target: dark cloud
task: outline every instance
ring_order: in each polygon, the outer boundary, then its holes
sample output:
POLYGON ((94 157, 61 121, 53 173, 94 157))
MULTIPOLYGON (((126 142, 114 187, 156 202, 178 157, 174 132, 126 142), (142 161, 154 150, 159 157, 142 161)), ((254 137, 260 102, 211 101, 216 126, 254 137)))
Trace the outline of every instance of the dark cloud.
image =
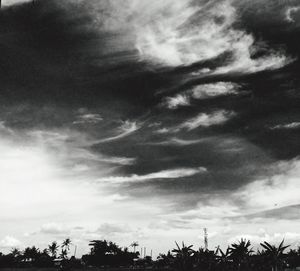
POLYGON ((287 206, 279 208, 278 207, 273 209, 248 215, 243 217, 243 218, 248 219, 260 219, 258 218, 265 219, 273 219, 292 220, 299 220, 300 208, 300 206, 298 205, 290 205, 292 206, 287 206))
MULTIPOLYGON (((158 179, 119 185, 115 191, 138 198, 174 195, 186 195, 191 198, 175 203, 182 208, 192 208, 214 193, 226 194, 252 182, 271 163, 278 160, 296 158, 299 154, 299 128, 281 129, 285 124, 299 122, 299 64, 296 59, 299 53, 299 28, 286 22, 286 12, 276 16, 281 5, 273 5, 271 9, 261 6, 259 2, 239 4, 235 7, 242 13, 234 23, 225 25, 244 41, 239 46, 250 50, 250 56, 242 54, 238 49, 226 50, 206 58, 173 66, 166 66, 140 57, 133 41, 120 30, 106 28, 102 12, 96 19, 85 2, 68 1, 65 5, 53 0, 41 1, 5 8, 0 15, 0 51, 0 95, 3 102, 0 108, 1 119, 8 128, 24 131, 42 129, 65 128, 85 133, 88 143, 83 147, 91 152, 109 157, 132 157, 132 163, 125 163, 118 167, 117 174, 122 176, 143 175, 179 168, 207 168, 206 174, 164 180, 158 179), (236 95, 218 95, 205 99, 191 99, 186 106, 170 109, 164 104, 168 97, 183 94, 198 86, 205 84, 215 84, 219 82, 237 85, 236 95), (278 54, 295 58, 294 62, 279 69, 263 69, 268 61, 272 62, 278 54), (226 121, 210 120, 214 112, 227 112, 226 121), (244 38, 252 33, 254 41, 249 47, 244 38), (190 129, 185 123, 189 121, 198 122, 190 129), (236 55, 244 66, 238 69, 236 55), (256 8, 249 10, 249 4, 256 8)), ((222 26, 228 19, 221 16, 214 18, 215 27, 222 26)), ((272 211, 261 214, 268 217, 282 215, 281 211, 272 211)), ((195 18, 189 22, 194 25, 203 19, 195 18)), ((228 42, 235 42, 240 39, 233 37, 228 42)))

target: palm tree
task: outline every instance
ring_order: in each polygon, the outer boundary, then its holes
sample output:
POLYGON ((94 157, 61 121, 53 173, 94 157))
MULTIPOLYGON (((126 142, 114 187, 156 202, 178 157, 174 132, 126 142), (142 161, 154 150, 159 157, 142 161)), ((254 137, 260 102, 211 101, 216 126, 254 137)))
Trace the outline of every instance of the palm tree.
POLYGON ((237 265, 237 269, 240 270, 242 266, 247 265, 250 256, 253 251, 250 247, 251 246, 251 242, 248 240, 242 238, 239 242, 239 243, 233 243, 229 249, 230 252, 230 256, 234 263, 237 265))
POLYGON ((218 245, 216 253, 217 255, 217 261, 219 266, 220 266, 225 270, 227 266, 231 264, 232 260, 231 259, 231 252, 230 247, 227 247, 226 251, 224 252, 218 245))
POLYGON ((136 251, 136 247, 140 246, 139 245, 137 241, 135 241, 129 246, 133 247, 134 251, 135 254, 136 251))
POLYGON ((281 266, 283 263, 284 254, 284 250, 290 246, 283 246, 284 240, 284 238, 278 247, 277 247, 274 245, 272 245, 265 241, 266 242, 259 244, 265 249, 266 255, 270 262, 272 267, 272 271, 277 271, 279 266, 281 266))
POLYGON ((52 258, 54 258, 54 260, 57 256, 57 252, 59 247, 57 243, 58 242, 53 241, 55 242, 53 242, 49 245, 48 246, 48 250, 51 254, 52 258))
POLYGON ((193 267, 193 258, 195 251, 192 249, 193 245, 187 246, 182 241, 182 247, 179 246, 177 242, 175 242, 177 248, 172 250, 173 253, 175 253, 175 268, 179 269, 181 271, 191 271, 193 267))
POLYGON ((66 238, 62 243, 62 248, 66 250, 67 251, 71 250, 70 249, 70 246, 72 243, 70 238, 66 238))
POLYGON ((60 254, 59 257, 59 258, 64 260, 68 258, 67 257, 68 253, 66 249, 62 249, 60 254))

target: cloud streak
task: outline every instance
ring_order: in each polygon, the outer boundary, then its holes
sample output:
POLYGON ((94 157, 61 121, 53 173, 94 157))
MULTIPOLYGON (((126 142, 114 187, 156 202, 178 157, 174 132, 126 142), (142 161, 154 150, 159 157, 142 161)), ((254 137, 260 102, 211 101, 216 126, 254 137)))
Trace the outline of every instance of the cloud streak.
POLYGON ((132 134, 138 130, 139 130, 141 126, 137 124, 137 122, 126 121, 116 130, 117 135, 102 139, 94 141, 92 144, 93 145, 104 143, 111 142, 124 138, 132 134))
POLYGON ((97 180, 97 182, 102 183, 120 184, 124 183, 137 182, 144 182, 157 179, 175 179, 189 177, 194 176, 194 175, 207 172, 207 169, 203 167, 198 167, 200 168, 181 168, 177 169, 165 170, 158 172, 148 174, 144 175, 138 175, 134 174, 130 176, 114 176, 102 178, 97 180))
POLYGON ((300 128, 300 122, 291 122, 293 123, 281 124, 271 127, 272 130, 289 129, 296 129, 300 128))
POLYGON ((210 114, 202 113, 201 113, 197 116, 182 123, 179 127, 174 130, 178 131, 184 129, 190 131, 200 127, 207 127, 224 124, 225 123, 236 114, 232 113, 234 112, 230 112, 223 110, 219 111, 217 111, 210 114))
POLYGON ((167 106, 167 108, 172 109, 176 109, 182 106, 189 106, 192 100, 204 100, 223 96, 230 95, 237 95, 240 87, 239 85, 234 83, 228 82, 219 82, 217 83, 205 84, 196 86, 187 91, 185 91, 173 97, 168 97, 163 100, 165 100, 163 104, 167 106))

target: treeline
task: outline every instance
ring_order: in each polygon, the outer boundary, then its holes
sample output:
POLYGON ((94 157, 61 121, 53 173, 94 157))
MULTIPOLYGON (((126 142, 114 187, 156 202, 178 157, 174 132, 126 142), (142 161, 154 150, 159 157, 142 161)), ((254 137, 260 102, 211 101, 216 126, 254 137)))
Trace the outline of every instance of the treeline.
POLYGON ((34 246, 30 247, 26 247, 23 251, 17 248, 12 249, 10 253, 6 254, 0 253, 0 268, 10 268, 35 267, 54 267, 57 259, 61 263, 66 263, 71 264, 75 266, 80 266, 82 262, 74 257, 69 257, 70 251, 70 247, 72 244, 71 240, 67 237, 60 245, 56 242, 52 242, 48 247, 42 250, 34 246))
POLYGON ((27 247, 22 251, 16 248, 6 255, 0 252, 0 268, 45 267, 58 267, 64 269, 80 268, 87 267, 110 268, 133 268, 176 271, 272 271, 277 271, 289 269, 293 270, 300 266, 300 247, 297 249, 290 249, 288 245, 284 245, 284 240, 277 246, 265 242, 260 244, 260 250, 254 251, 249 240, 242 239, 238 242, 231 245, 224 251, 219 247, 214 250, 207 250, 202 248, 195 250, 192 245, 188 246, 183 243, 179 246, 176 242, 176 248, 170 251, 166 254, 161 254, 154 260, 149 256, 141 258, 139 252, 136 252, 137 242, 132 243, 132 248, 123 248, 114 243, 103 240, 95 240, 90 242, 90 252, 77 260, 71 253, 70 248, 72 245, 71 239, 67 238, 60 245, 56 242, 51 243, 47 248, 42 251, 35 247, 27 247))

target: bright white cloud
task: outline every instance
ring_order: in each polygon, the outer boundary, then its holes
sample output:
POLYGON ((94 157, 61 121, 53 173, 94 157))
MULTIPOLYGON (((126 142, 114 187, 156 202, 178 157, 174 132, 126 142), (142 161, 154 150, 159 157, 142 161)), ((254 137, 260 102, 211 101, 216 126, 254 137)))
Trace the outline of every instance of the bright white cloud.
POLYGON ((229 244, 235 243, 241 240, 242 239, 246 239, 251 241, 252 245, 261 250, 263 250, 262 249, 261 245, 259 248, 260 243, 262 243, 265 241, 271 244, 279 245, 282 241, 283 240, 284 240, 286 245, 290 245, 292 244, 294 246, 300 243, 297 241, 300 237, 300 233, 294 232, 278 232, 270 233, 270 234, 264 229, 260 229, 257 234, 241 234, 231 238, 228 241, 229 244))
POLYGON ((270 55, 254 59, 251 56, 251 49, 255 46, 255 41, 253 36, 243 31, 234 29, 233 25, 238 17, 235 8, 231 5, 231 1, 215 1, 213 5, 208 5, 201 1, 196 6, 193 1, 186 0, 184 1, 164 1, 164 5, 159 1, 153 1, 147 5, 144 4, 144 9, 148 13, 152 13, 151 17, 140 9, 142 18, 138 18, 141 28, 136 25, 137 37, 137 41, 136 46, 140 53, 141 57, 166 64, 171 66, 186 65, 216 57, 224 53, 229 51, 233 52, 233 60, 227 65, 212 72, 214 73, 225 73, 234 72, 251 73, 271 69, 277 69, 284 66, 289 62, 285 56, 279 53, 270 51, 270 55), (220 21, 215 19, 220 17, 220 21), (167 14, 164 10, 168 10, 167 14), (146 20, 152 18, 147 22, 146 20))
POLYGON ((208 127, 222 124, 226 122, 232 117, 234 116, 234 113, 223 110, 219 111, 217 111, 213 113, 209 114, 203 113, 200 114, 194 118, 190 119, 183 123, 176 129, 177 131, 182 129, 193 130, 199 127, 208 127))
POLYGON ((88 8, 95 19, 95 27, 101 31, 122 32, 122 36, 118 37, 118 47, 114 46, 114 50, 130 49, 134 46, 138 51, 140 59, 167 66, 183 66, 215 58, 225 53, 232 52, 232 59, 224 62, 224 66, 216 69, 202 68, 197 72, 193 72, 192 76, 204 76, 213 74, 232 73, 250 73, 281 68, 293 60, 285 56, 283 52, 276 52, 270 49, 268 55, 253 59, 251 52, 259 45, 255 43, 254 36, 234 27, 235 22, 240 18, 231 0, 212 1, 172 0, 155 0, 151 1, 143 0, 125 0, 121 3, 110 0, 103 1, 91 0, 88 4, 88 8))
POLYGON ((228 82, 217 82, 219 83, 209 84, 205 84, 197 86, 196 86, 190 90, 192 98, 197 99, 205 99, 207 98, 220 96, 233 94, 237 94, 237 90, 238 90, 240 86, 234 83, 228 82))
POLYGON ((287 206, 292 205, 300 204, 299 196, 300 190, 300 185, 299 181, 300 173, 300 161, 297 159, 291 161, 285 162, 281 162, 277 163, 269 169, 270 175, 264 178, 263 177, 255 181, 244 187, 235 194, 236 197, 245 201, 247 207, 249 211, 252 210, 252 212, 259 211, 287 206))
POLYGON ((178 178, 189 177, 200 173, 204 173, 208 170, 203 167, 198 167, 200 168, 184 168, 168 170, 164 170, 159 172, 152 173, 144 175, 135 175, 135 174, 128 176, 115 176, 98 179, 98 182, 103 183, 101 182, 114 183, 120 183, 135 182, 139 182, 146 181, 154 179, 174 179, 178 178))
POLYGON ((291 122, 293 123, 281 124, 271 127, 272 130, 283 129, 295 129, 300 128, 300 122, 291 122))
MULTIPOLYGON (((204 127, 205 128, 209 127, 223 124, 230 120, 230 119, 236 115, 234 112, 230 111, 223 110, 219 110, 212 113, 201 113, 199 114, 195 117, 187 120, 175 127, 166 128, 166 127, 157 130, 156 133, 161 134, 171 133, 175 133, 180 131, 182 130, 186 130, 190 131, 200 127, 204 127)), ((174 139, 173 142, 174 144, 174 139)))
POLYGON ((294 16, 293 18, 294 13, 298 12, 299 10, 300 12, 300 6, 295 6, 297 7, 289 7, 286 9, 285 16, 286 16, 285 18, 287 22, 294 23, 295 21, 294 16))
POLYGON ((5 236, 0 242, 0 248, 10 248, 19 247, 21 244, 21 242, 17 239, 11 236, 5 236))
POLYGON ((56 157, 64 161, 66 154, 68 157, 68 163, 73 165, 76 164, 76 167, 80 166, 84 166, 84 168, 89 169, 88 164, 92 165, 99 162, 103 164, 111 164, 126 165, 130 165, 135 163, 135 158, 125 157, 120 157, 110 156, 104 155, 100 153, 95 153, 87 149, 86 147, 93 145, 97 140, 87 137, 85 134, 69 130, 46 131, 44 130, 36 130, 28 133, 30 139, 37 143, 40 147, 48 151, 55 153, 56 157))
POLYGON ((186 106, 190 105, 189 97, 185 95, 179 94, 174 97, 168 97, 165 102, 166 106, 170 109, 176 109, 181 106, 186 106))
POLYGON ((167 97, 164 102, 164 106, 165 105, 170 109, 176 109, 181 106, 189 106, 192 99, 198 100, 202 100, 220 96, 238 94, 238 90, 240 86, 237 84, 229 82, 219 82, 217 83, 205 84, 196 86, 189 90, 181 94, 179 94, 173 97, 167 97))

